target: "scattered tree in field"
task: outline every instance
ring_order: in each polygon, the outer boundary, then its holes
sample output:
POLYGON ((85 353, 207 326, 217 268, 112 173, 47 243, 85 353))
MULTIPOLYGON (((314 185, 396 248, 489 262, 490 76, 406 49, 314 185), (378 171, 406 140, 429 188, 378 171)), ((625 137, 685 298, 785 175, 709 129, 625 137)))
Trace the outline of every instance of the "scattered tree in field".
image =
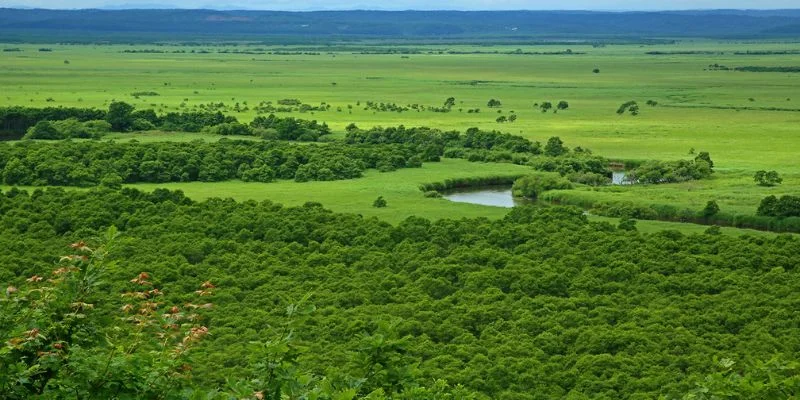
POLYGON ((600 73, 600 69, 598 68, 594 68, 592 72, 596 74, 599 74, 600 73))
POLYGON ((771 170, 773 171, 758 170, 754 176, 754 180, 758 185, 763 186, 775 186, 781 184, 783 180, 779 175, 777 171, 771 170))
POLYGON ((651 100, 647 100, 646 103, 648 106, 655 107, 658 103, 657 101, 650 99, 651 100))
POLYGON ((542 113, 544 113, 548 111, 553 108, 553 107, 552 103, 548 101, 544 101, 539 106, 542 113))
POLYGON ((487 102, 487 106, 491 108, 495 108, 503 106, 502 105, 501 101, 496 99, 491 99, 487 102))
POLYGON ((617 113, 617 114, 622 115, 626 112, 628 112, 633 116, 635 116, 639 114, 639 107, 636 101, 629 101, 625 103, 624 103, 618 108, 617 113))
POLYGON ((508 121, 507 117, 503 116, 498 116, 496 120, 497 123, 504 123, 508 121))
POLYGON ((707 202, 706 206, 703 208, 702 212, 702 216, 705 218, 709 218, 719 213, 720 209, 716 201, 712 200, 707 202))
POLYGON ((516 114, 513 114, 509 115, 507 120, 512 123, 516 121, 517 120, 517 116, 516 114))
POLYGON ((451 97, 447 98, 444 104, 445 109, 446 108, 450 108, 454 106, 455 104, 456 99, 454 97, 451 97))
POLYGON ((569 108, 569 103, 566 101, 562 100, 558 102, 557 107, 558 110, 565 110, 569 108))
POLYGON ((111 125, 113 131, 122 132, 128 131, 132 128, 134 121, 132 114, 134 110, 134 106, 124 102, 115 101, 110 104, 106 119, 111 125))
POLYGON ((550 137, 544 149, 544 154, 550 156, 554 157, 562 155, 568 153, 568 148, 564 146, 563 141, 558 137, 550 137))
POLYGON ((376 208, 383 208, 387 207, 387 201, 382 197, 384 196, 378 196, 373 203, 372 206, 376 208))

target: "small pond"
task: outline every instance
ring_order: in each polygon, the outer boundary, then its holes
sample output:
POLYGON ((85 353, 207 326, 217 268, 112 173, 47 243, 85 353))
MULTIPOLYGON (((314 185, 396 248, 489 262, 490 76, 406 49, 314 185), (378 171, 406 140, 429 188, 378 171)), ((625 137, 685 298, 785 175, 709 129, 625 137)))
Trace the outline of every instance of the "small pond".
POLYGON ((613 172, 612 173, 612 184, 615 185, 630 185, 631 183, 630 181, 626 181, 627 176, 625 171, 615 171, 613 172))
POLYGON ((527 205, 533 204, 534 202, 513 197, 510 187, 506 186, 491 186, 487 187, 476 187, 451 190, 443 193, 443 198, 455 202, 469 203, 490 206, 509 208, 516 206, 527 205))

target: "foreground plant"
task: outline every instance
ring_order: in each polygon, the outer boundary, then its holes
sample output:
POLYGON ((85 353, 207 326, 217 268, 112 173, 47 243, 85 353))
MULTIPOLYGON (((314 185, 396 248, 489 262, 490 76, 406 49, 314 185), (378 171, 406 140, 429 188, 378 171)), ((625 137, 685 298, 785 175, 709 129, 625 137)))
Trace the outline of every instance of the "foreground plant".
MULTIPOLYGON (((122 317, 105 315, 96 305, 102 300, 103 275, 114 264, 106 258, 118 234, 113 226, 106 233, 101 246, 93 248, 83 241, 70 245, 72 253, 61 258, 49 277, 35 275, 28 278, 22 287, 8 286, 0 303, 0 334, 4 343, 0 350, 0 392, 8 399, 47 398, 174 398, 189 385, 191 367, 188 361, 188 353, 208 332, 208 328, 200 324, 201 318, 197 312, 211 307, 211 303, 166 306, 161 300, 163 292, 154 286, 148 273, 143 272, 130 281, 134 288, 121 296, 128 302, 121 307, 122 317)), ((203 297, 212 294, 214 285, 206 281, 197 294, 203 297)))

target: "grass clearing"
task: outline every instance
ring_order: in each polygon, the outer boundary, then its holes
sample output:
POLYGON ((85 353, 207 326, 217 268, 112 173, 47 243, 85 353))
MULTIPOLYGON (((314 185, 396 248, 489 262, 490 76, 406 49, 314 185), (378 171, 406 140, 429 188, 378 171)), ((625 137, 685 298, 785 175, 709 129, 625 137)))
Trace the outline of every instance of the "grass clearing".
POLYGON ((278 181, 270 183, 261 183, 234 181, 208 183, 200 182, 128 185, 148 192, 157 188, 180 189, 189 197, 198 200, 214 197, 229 197, 239 200, 268 200, 288 206, 298 206, 308 202, 319 202, 327 208, 337 212, 360 214, 366 217, 374 216, 395 224, 410 216, 417 216, 430 219, 474 217, 501 218, 509 209, 453 202, 443 199, 425 198, 419 188, 421 184, 453 178, 524 174, 532 169, 512 164, 474 163, 456 159, 445 159, 438 163, 425 163, 422 168, 410 168, 384 173, 368 169, 363 178, 343 181, 311 182, 278 181), (372 208, 372 202, 379 196, 383 196, 389 205, 384 208, 372 208))

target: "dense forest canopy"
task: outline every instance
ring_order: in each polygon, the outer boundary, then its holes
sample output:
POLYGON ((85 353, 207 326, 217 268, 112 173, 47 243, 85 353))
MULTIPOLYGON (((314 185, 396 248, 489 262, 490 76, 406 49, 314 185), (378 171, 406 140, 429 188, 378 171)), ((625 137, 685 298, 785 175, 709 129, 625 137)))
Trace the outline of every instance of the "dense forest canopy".
MULTIPOLYGON (((49 276, 66 242, 95 237, 114 224, 122 233, 107 259, 114 262, 93 300, 97 313, 113 315, 127 301, 118 295, 130 289, 128 280, 144 270, 166 294, 162 302, 183 304, 204 280, 215 283, 214 307, 207 311, 204 323, 212 334, 203 340, 193 358, 194 385, 211 388, 224 385, 225 379, 250 375, 248 342, 268 339, 286 319, 285 304, 308 295, 318 311, 298 318, 295 336, 304 348, 299 365, 318 373, 358 370, 350 356, 361 348, 363 335, 374 335, 390 324, 392 336, 406 339, 404 362, 413 367, 403 379, 406 384, 443 379, 478 393, 480 398, 517 399, 583 398, 628 399, 682 396, 719 367, 717 359, 733 359, 742 364, 796 355, 800 349, 794 313, 799 303, 796 255, 800 252, 800 241, 790 236, 734 238, 711 233, 687 236, 673 230, 649 235, 588 221, 577 208, 516 208, 503 220, 472 219, 431 221, 412 217, 395 226, 361 216, 331 213, 315 203, 289 209, 276 204, 214 199, 196 203, 178 192, 99 189, 83 193, 50 188, 29 193, 11 189, 0 196, 2 243, 16 243, 0 255, 0 280, 22 288, 27 276, 49 276)), ((790 367, 772 378, 794 371, 790 367)))

